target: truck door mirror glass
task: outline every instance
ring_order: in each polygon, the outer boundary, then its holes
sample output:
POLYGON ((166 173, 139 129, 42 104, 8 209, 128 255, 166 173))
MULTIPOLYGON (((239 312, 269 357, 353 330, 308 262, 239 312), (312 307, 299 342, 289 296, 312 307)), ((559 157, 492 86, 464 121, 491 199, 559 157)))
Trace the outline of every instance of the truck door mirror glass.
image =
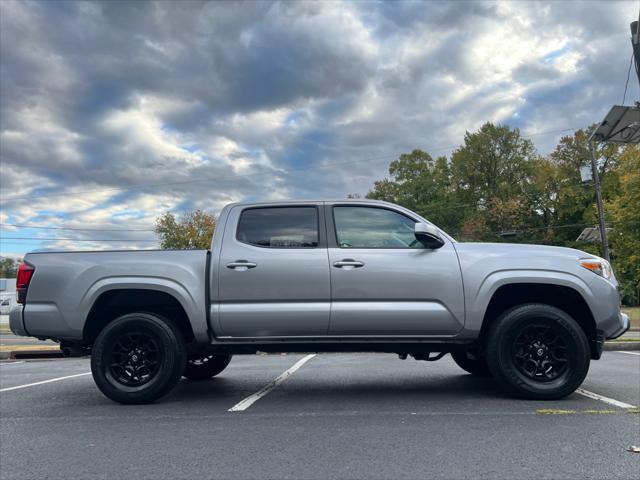
POLYGON ((421 242, 425 247, 433 249, 437 249, 442 247, 445 243, 438 230, 435 226, 429 224, 423 223, 416 223, 414 229, 415 236, 417 240, 421 242))

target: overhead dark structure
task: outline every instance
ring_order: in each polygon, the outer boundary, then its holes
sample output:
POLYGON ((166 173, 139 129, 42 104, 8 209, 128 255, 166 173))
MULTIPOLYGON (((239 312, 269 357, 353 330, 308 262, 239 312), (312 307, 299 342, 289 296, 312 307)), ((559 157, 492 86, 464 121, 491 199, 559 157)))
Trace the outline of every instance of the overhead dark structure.
POLYGON ((628 106, 613 106, 609 112, 592 135, 591 139, 599 142, 632 143, 640 143, 640 108, 628 106))
POLYGON ((602 196, 597 164, 594 142, 610 142, 628 144, 636 144, 640 143, 640 108, 636 107, 618 106, 613 106, 605 118, 591 135, 588 140, 588 144, 591 155, 591 161, 592 173, 596 194, 596 201, 598 212, 599 228, 602 245, 603 257, 608 261, 610 260, 607 233, 606 229, 602 196))

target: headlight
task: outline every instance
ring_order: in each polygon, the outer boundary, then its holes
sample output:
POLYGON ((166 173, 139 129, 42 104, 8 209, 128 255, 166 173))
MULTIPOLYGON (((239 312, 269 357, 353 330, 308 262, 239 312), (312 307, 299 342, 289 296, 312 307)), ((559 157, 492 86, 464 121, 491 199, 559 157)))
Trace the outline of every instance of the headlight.
POLYGON ((612 278, 612 270, 610 264, 606 260, 602 259, 579 259, 580 265, 585 268, 608 280, 612 278))

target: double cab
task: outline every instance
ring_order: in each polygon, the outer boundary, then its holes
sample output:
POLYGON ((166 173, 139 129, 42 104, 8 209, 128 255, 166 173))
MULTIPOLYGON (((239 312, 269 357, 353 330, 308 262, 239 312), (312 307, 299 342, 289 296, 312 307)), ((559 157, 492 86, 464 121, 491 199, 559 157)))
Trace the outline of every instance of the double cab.
POLYGON ((432 362, 449 353, 460 367, 473 375, 492 376, 515 396, 538 399, 557 399, 572 393, 584 381, 591 360, 601 358, 604 340, 617 337, 629 328, 628 318, 620 312, 616 278, 606 260, 575 249, 533 245, 459 242, 421 216, 396 204, 367 200, 342 200, 334 201, 300 201, 226 205, 220 214, 210 250, 172 250, 27 253, 17 278, 18 305, 10 311, 10 327, 15 334, 57 340, 67 355, 91 354, 91 370, 98 388, 108 397, 120 403, 147 403, 166 395, 182 378, 206 380, 220 373, 235 355, 262 352, 388 352, 432 362))

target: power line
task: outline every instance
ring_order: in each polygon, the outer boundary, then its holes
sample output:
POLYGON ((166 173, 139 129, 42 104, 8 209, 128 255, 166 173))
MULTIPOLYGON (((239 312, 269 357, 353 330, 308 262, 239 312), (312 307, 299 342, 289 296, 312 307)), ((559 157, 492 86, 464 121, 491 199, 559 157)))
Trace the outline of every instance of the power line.
POLYGON ((624 106, 626 98, 627 90, 630 77, 631 70, 633 63, 634 58, 634 54, 632 53, 629 64, 628 72, 625 85, 623 97, 622 101, 622 105, 624 106))
MULTIPOLYGON (((118 191, 122 192, 155 187, 180 185, 212 181, 229 180, 240 178, 244 178, 259 175, 265 175, 264 171, 255 173, 218 177, 210 177, 179 181, 147 184, 140 184, 127 187, 116 187, 70 192, 62 192, 46 194, 11 197, 2 199, 3 202, 36 198, 45 198, 68 195, 70 196, 84 194, 101 192, 118 191)), ((325 168, 363 162, 368 162, 392 159, 398 158, 398 154, 391 154, 379 157, 366 158, 340 162, 334 162, 316 165, 300 167, 294 167, 287 170, 279 170, 278 172, 284 175, 296 171, 303 171, 316 168, 325 168)), ((555 133, 560 133, 578 130, 577 128, 565 128, 565 129, 536 132, 525 135, 521 135, 522 138, 528 138, 555 133)), ((456 148, 460 146, 459 144, 428 149, 428 152, 434 152, 456 148)), ((483 132, 476 132, 473 134, 483 134, 483 132)))
MULTIPOLYGON (((65 238, 11 237, 0 237, 0 243, 8 243, 19 244, 16 242, 5 242, 5 240, 16 240, 39 241, 61 241, 84 242, 157 242, 157 240, 118 239, 79 239, 65 238)), ((571 228, 592 226, 593 223, 579 223, 571 224, 553 225, 541 227, 522 227, 511 229, 518 233, 529 231, 547 230, 554 229, 571 228)), ((638 224, 640 221, 629 220, 631 221, 616 221, 606 222, 610 225, 631 224, 638 224)), ((504 233, 505 229, 500 231, 491 231, 486 233, 495 234, 499 234, 504 233)))
POLYGON ((0 237, 0 243, 6 240, 16 240, 47 241, 65 241, 88 242, 158 242, 158 240, 148 240, 126 239, 80 239, 66 238, 44 237, 0 237))
POLYGON ((143 229, 109 228, 87 228, 65 227, 43 226, 30 225, 24 224, 20 224, 0 223, 0 226, 7 226, 19 228, 48 229, 46 230, 59 230, 82 231, 112 231, 123 232, 127 231, 136 232, 153 232, 156 230, 150 229, 143 229))
MULTIPOLYGON (((23 224, 0 223, 0 226, 10 226, 18 228, 29 228, 36 229, 59 230, 82 231, 91 231, 134 232, 155 232, 155 229, 122 229, 118 228, 102 229, 69 227, 42 226, 23 224)), ((471 203, 451 203, 444 205, 440 205, 437 210, 432 210, 431 213, 437 213, 461 207, 488 207, 486 200, 480 199, 479 200, 471 203)), ((523 191, 519 194, 532 201, 536 201, 541 200, 533 195, 523 191)), ((563 185, 563 188, 574 187, 579 187, 583 185, 582 183, 578 183, 574 184, 567 184, 563 185)), ((141 218, 152 218, 150 216, 141 218)))
MULTIPOLYGON (((551 229, 574 228, 579 227, 598 226, 593 223, 570 224, 554 225, 539 227, 523 227, 515 228, 511 229, 511 230, 519 233, 529 231, 547 230, 551 229)), ((611 225, 628 224, 636 224, 640 223, 640 221, 628 220, 630 221, 607 221, 607 224, 611 225)), ((496 234, 500 234, 505 232, 506 230, 500 231, 492 231, 487 233, 496 234)))

